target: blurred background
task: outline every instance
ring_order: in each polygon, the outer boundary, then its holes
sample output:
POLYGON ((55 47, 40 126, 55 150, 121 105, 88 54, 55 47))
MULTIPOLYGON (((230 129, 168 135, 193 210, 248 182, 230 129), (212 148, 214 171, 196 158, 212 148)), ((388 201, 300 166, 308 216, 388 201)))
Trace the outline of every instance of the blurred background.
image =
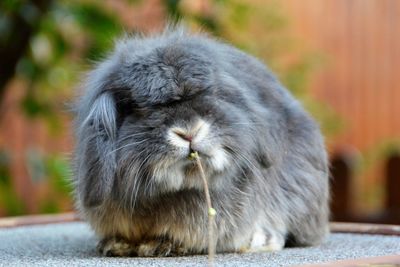
POLYGON ((340 221, 358 221, 384 223, 400 223, 400 74, 398 68, 400 64, 400 1, 396 0, 246 0, 58 0, 1 0, 0 5, 0 216, 60 212, 73 210, 71 191, 68 179, 72 173, 69 158, 74 143, 68 104, 76 94, 77 86, 82 75, 96 61, 102 59, 113 45, 113 40, 125 33, 150 32, 162 29, 168 21, 182 20, 194 30, 203 29, 260 58, 272 68, 282 81, 318 120, 324 132, 331 159, 332 185, 332 219, 340 221))

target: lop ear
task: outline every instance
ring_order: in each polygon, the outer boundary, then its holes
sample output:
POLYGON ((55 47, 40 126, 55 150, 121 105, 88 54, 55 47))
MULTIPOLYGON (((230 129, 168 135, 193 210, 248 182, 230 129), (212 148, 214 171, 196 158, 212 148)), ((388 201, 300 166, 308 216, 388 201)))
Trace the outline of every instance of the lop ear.
POLYGON ((78 163, 84 168, 80 178, 80 194, 85 206, 90 207, 99 205, 105 200, 110 197, 113 182, 115 174, 116 164, 115 151, 117 131, 117 110, 114 98, 109 92, 103 92, 91 103, 89 107, 85 107, 87 116, 82 123, 78 136, 82 139, 80 145, 83 147, 79 148, 83 156, 78 163))
POLYGON ((112 95, 108 93, 102 93, 91 105, 91 107, 86 107, 90 109, 89 110, 88 114, 82 125, 83 129, 84 128, 88 127, 93 129, 96 135, 104 140, 110 139, 110 141, 114 140, 116 135, 116 127, 117 111, 114 99, 112 95))

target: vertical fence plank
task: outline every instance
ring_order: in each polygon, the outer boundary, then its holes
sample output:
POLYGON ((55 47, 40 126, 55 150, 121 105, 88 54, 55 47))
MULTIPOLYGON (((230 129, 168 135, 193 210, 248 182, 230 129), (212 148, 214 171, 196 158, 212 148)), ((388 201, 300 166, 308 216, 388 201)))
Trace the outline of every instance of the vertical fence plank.
POLYGON ((386 211, 385 213, 387 217, 384 222, 396 224, 400 224, 400 153, 396 152, 389 156, 387 160, 386 167, 386 201, 385 205, 386 211))
POLYGON ((352 171, 351 156, 344 154, 338 154, 332 158, 330 172, 331 170, 331 219, 337 221, 348 221, 350 214, 350 203, 351 185, 352 171))

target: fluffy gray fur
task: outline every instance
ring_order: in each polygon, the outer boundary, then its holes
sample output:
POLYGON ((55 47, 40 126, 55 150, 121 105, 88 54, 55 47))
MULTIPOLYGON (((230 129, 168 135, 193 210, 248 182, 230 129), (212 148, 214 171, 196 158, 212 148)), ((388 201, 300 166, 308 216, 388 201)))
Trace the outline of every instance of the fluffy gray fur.
POLYGON ((84 86, 84 94, 77 100, 75 166, 75 191, 77 207, 101 239, 98 250, 105 255, 118 256, 165 256, 207 252, 207 210, 202 183, 197 168, 187 157, 192 150, 199 151, 210 186, 212 202, 216 210, 216 252, 225 252, 264 248, 275 250, 287 245, 317 245, 328 235, 328 162, 323 140, 318 126, 264 64, 253 57, 233 47, 200 34, 190 34, 183 30, 175 30, 148 37, 130 37, 117 42, 115 50, 89 73, 84 86), (201 136, 198 141, 188 142, 183 136, 188 133, 201 136))

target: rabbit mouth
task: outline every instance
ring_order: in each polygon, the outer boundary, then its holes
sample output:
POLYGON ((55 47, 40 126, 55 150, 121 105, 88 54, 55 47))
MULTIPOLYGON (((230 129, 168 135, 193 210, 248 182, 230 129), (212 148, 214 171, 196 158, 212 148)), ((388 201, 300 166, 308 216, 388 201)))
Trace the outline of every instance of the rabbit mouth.
MULTIPOLYGON (((181 155, 177 157, 173 156, 168 157, 154 165, 152 168, 153 177, 153 181, 161 186, 161 190, 168 191, 175 191, 187 188, 194 188, 203 189, 203 183, 200 175, 200 171, 195 161, 188 159, 187 155, 185 152, 186 158, 181 155)), ((229 155, 222 149, 217 147, 212 150, 198 154, 207 179, 213 180, 217 176, 229 169, 230 164, 229 155)))
MULTIPOLYGON (((211 172, 221 172, 225 170, 227 168, 228 164, 228 157, 224 150, 217 148, 210 152, 210 151, 205 152, 197 150, 196 151, 205 169, 211 172)), ((191 173, 194 172, 198 172, 198 168, 194 161, 190 156, 191 154, 189 153, 185 160, 186 163, 184 168, 185 172, 191 173)), ((191 153, 195 151, 194 150, 190 149, 191 153)))

